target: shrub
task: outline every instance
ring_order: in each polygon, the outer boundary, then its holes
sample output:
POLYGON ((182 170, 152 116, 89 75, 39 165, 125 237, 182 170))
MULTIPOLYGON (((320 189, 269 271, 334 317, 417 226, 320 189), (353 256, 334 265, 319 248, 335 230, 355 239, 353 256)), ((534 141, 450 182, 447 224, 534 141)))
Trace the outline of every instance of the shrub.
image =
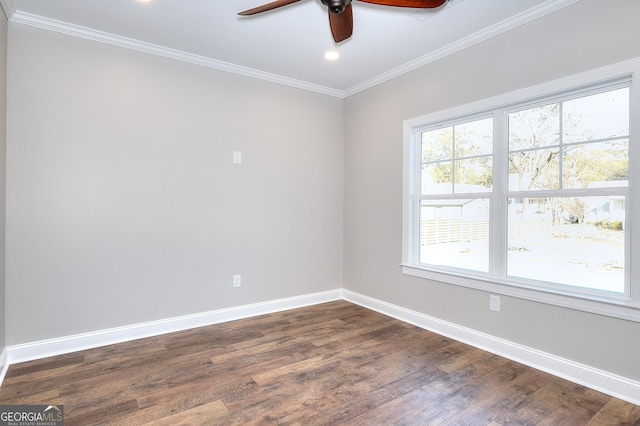
POLYGON ((596 228, 601 229, 615 230, 619 231, 623 230, 623 225, 622 221, 619 220, 611 221, 609 219, 605 219, 603 220, 594 222, 590 222, 590 224, 594 225, 596 228))

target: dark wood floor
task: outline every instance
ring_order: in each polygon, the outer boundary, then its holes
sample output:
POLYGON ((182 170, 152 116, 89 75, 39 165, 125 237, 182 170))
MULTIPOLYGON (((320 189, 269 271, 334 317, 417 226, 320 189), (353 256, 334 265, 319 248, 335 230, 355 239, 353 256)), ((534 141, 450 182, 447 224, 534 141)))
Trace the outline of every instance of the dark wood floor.
POLYGON ((640 407, 382 315, 346 302, 339 301, 39 360, 12 365, 0 390, 0 404, 64 404, 66 425, 116 424, 121 425, 220 425, 251 424, 328 425, 586 425, 640 425, 640 407))

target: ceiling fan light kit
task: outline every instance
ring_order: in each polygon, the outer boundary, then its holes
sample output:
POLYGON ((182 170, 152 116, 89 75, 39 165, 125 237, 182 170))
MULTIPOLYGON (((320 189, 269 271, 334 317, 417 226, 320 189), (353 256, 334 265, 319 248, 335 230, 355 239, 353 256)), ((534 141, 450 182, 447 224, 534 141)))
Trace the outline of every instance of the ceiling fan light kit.
MULTIPOLYGON (((338 43, 351 37, 353 30, 353 23, 352 0, 321 0, 322 4, 327 6, 330 26, 335 43, 338 43)), ((448 0, 358 0, 368 3, 386 6, 414 8, 424 9, 429 8, 435 8, 444 4, 448 0)), ((239 12, 238 15, 244 16, 248 16, 257 14, 292 4, 302 0, 277 0, 254 8, 239 12)))

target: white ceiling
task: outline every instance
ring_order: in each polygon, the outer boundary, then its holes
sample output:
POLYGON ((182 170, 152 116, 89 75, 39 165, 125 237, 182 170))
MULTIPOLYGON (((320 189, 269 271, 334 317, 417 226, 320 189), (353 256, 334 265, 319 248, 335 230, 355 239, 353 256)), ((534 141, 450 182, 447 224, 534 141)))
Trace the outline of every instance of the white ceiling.
POLYGON ((238 17, 237 12, 266 3, 271 0, 152 0, 146 3, 135 0, 0 0, 2 6, 12 22, 37 26, 186 61, 341 97, 347 96, 471 45, 562 8, 580 0, 450 0, 438 9, 412 9, 378 6, 357 1, 353 2, 354 32, 351 38, 336 46, 331 36, 326 9, 319 0, 307 0, 251 17, 238 17), (322 57, 327 50, 338 50, 340 59, 331 63, 322 57))

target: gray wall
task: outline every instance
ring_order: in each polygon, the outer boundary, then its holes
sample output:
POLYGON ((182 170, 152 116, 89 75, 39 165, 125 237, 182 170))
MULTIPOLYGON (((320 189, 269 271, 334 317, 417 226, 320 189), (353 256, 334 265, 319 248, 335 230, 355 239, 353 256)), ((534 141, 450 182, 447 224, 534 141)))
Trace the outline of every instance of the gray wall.
POLYGON ((345 102, 345 189, 344 288, 511 341, 640 381, 638 362, 640 358, 640 324, 507 297, 502 297, 502 313, 489 312, 488 293, 405 276, 400 271, 402 243, 402 125, 404 120, 628 59, 640 56, 640 2, 636 0, 614 0, 604 3, 597 0, 583 0, 556 13, 513 30, 349 98, 345 102))
POLYGON ((7 345, 11 345, 340 288, 342 284, 343 143, 342 100, 10 22, 7 163, 7 345), (232 274, 242 274, 243 287, 232 289, 232 274), (243 164, 232 164, 233 151, 242 151, 243 164))
POLYGON ((0 353, 6 348, 5 336, 6 330, 5 305, 5 199, 6 177, 6 116, 7 96, 6 91, 7 57, 7 19, 2 9, 0 7, 0 353))

